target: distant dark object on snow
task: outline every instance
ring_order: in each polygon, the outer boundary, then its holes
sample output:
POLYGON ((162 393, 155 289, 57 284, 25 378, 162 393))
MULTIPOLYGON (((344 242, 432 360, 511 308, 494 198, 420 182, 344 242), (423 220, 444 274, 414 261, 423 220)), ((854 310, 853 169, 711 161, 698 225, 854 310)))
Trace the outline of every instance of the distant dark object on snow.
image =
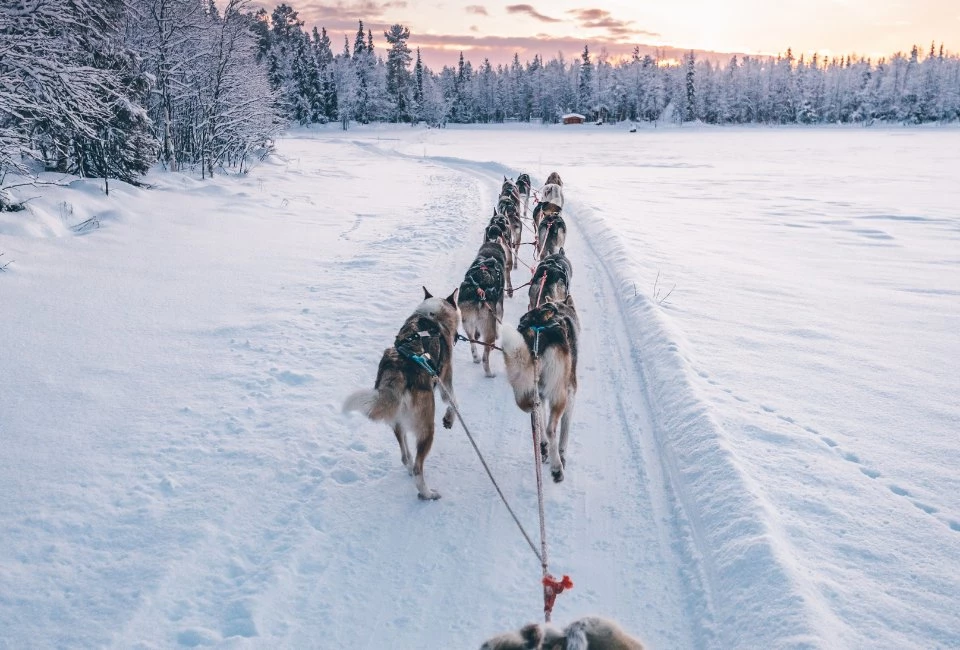
POLYGON ((636 126, 632 126, 629 130, 630 133, 635 133, 637 132, 637 128, 636 126))

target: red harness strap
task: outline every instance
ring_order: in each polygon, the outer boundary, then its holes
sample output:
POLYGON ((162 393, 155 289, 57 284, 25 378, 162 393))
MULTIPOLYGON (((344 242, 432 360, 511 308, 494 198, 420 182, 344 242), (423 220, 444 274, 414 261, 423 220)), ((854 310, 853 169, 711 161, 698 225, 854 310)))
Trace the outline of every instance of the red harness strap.
POLYGON ((573 588, 573 583, 569 576, 565 575, 559 581, 548 574, 542 578, 542 583, 544 587, 544 607, 545 617, 548 623, 557 595, 563 592, 564 590, 573 588))

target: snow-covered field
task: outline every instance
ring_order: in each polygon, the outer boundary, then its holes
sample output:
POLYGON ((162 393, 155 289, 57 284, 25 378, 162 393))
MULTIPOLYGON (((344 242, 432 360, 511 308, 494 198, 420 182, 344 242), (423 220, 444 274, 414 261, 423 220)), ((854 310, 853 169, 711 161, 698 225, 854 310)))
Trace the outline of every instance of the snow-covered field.
MULTIPOLYGON (((32 213, 0 214, 0 261, 15 260, 0 277, 0 379, 0 647, 157 647, 473 648, 489 635, 539 618, 539 566, 499 502, 459 426, 439 432, 425 471, 444 499, 420 503, 388 428, 339 412, 344 395, 372 384, 380 355, 427 288, 444 295, 457 286, 477 247, 503 174, 563 175, 576 300, 583 327, 578 399, 566 482, 546 487, 552 569, 577 583, 558 599, 554 617, 561 624, 587 612, 611 616, 655 648, 804 647, 948 648, 960 646, 960 373, 960 130, 625 130, 593 127, 422 130, 406 127, 300 132, 280 142, 278 155, 246 176, 203 181, 156 173, 149 191, 115 184, 106 198, 94 180, 33 192, 32 213), (100 227, 71 228, 95 216, 100 227)), ((536 531, 536 498, 527 418, 515 408, 505 378, 487 379, 460 346, 454 378, 466 421, 527 527, 536 531)), ((506 322, 517 322, 526 300, 508 300, 506 322)))

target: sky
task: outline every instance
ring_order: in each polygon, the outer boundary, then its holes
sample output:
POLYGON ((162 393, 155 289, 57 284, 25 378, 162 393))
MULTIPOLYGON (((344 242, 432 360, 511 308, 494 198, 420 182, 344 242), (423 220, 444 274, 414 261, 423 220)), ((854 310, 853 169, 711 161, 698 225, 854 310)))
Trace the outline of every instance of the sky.
MULTIPOLYGON (((529 3, 437 0, 285 0, 298 11, 308 27, 325 26, 339 51, 344 33, 349 33, 351 44, 360 19, 374 32, 374 43, 384 46, 383 29, 396 22, 411 29, 411 46, 421 48, 425 62, 432 67, 455 64, 460 51, 476 64, 487 56, 494 64, 508 62, 516 51, 524 62, 538 53, 549 59, 561 50, 568 59, 581 52, 585 43, 598 55, 603 48, 613 58, 628 55, 636 44, 646 53, 659 46, 665 59, 689 49, 704 52, 777 55, 790 47, 795 54, 817 52, 828 55, 855 54, 877 57, 908 50, 916 43, 926 52, 932 40, 952 51, 960 50, 960 0, 809 0, 787 3, 770 0, 685 0, 681 2, 644 3, 637 0, 533 0, 529 3)), ((277 3, 259 1, 269 9, 277 3)))

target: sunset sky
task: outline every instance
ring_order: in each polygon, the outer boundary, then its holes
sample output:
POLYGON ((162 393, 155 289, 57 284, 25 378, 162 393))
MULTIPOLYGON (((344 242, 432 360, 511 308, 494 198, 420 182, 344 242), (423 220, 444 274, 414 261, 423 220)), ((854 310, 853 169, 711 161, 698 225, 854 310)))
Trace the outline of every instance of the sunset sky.
MULTIPOLYGON (((960 50, 960 0, 809 0, 787 3, 774 0, 688 0, 656 3, 633 0, 556 0, 528 3, 439 0, 367 0, 341 2, 329 0, 285 0, 298 11, 308 27, 325 25, 339 52, 344 32, 350 34, 351 44, 360 18, 374 31, 375 44, 383 48, 382 29, 398 21, 412 31, 411 46, 421 46, 426 63, 434 67, 455 63, 460 50, 476 64, 487 55, 493 63, 507 62, 516 51, 524 62, 538 52, 548 58, 562 50, 568 58, 577 54, 587 42, 596 53, 604 46, 612 57, 626 55, 635 44, 727 53, 776 54, 792 46, 794 53, 859 54, 877 57, 908 50, 915 42, 926 52, 931 41, 944 42, 948 50, 960 50)), ((278 3, 259 2, 269 10, 278 3)))

